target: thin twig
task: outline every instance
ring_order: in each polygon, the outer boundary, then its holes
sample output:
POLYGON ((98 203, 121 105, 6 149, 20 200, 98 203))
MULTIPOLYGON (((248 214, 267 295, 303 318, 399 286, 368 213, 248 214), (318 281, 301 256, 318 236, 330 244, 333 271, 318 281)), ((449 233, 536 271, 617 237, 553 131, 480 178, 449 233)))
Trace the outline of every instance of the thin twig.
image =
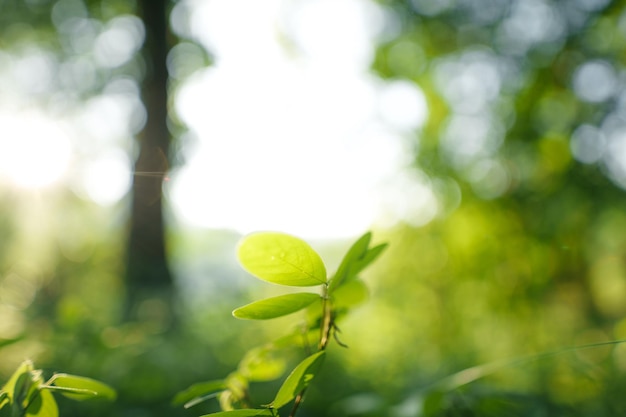
POLYGON ((306 386, 304 389, 300 391, 296 397, 290 415, 289 413, 289 417, 295 417, 295 415, 298 409, 302 402, 307 389, 306 386))
MULTIPOLYGON (((322 306, 323 314, 320 333, 320 340, 318 346, 318 351, 322 351, 326 349, 330 340, 330 335, 333 328, 332 307, 328 298, 328 288, 326 285, 323 290, 323 304, 322 306)), ((294 417, 302 402, 303 402, 304 396, 307 390, 307 386, 297 394, 289 417, 294 417)))

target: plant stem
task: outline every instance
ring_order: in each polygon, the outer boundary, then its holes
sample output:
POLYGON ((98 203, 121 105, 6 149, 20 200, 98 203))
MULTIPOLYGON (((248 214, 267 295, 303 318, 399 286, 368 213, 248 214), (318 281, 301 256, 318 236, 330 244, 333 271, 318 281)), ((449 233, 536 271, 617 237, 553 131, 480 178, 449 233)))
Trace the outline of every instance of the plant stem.
POLYGON ((321 329, 320 341, 318 347, 318 351, 325 350, 329 342, 330 338, 330 333, 332 329, 332 308, 328 298, 327 287, 324 287, 323 300, 323 315, 321 329))
MULTIPOLYGON (((332 307, 328 297, 328 286, 324 286, 322 295, 323 299, 322 309, 323 313, 321 328, 320 339, 318 346, 318 351, 322 351, 326 349, 330 340, 330 334, 333 326, 332 313, 332 307)), ((294 417, 302 402, 307 389, 305 386, 297 395, 294 401, 294 404, 288 417, 294 417)))
POLYGON ((300 391, 296 397, 290 415, 289 413, 289 417, 295 417, 295 415, 299 407, 302 402, 307 389, 306 387, 300 391))

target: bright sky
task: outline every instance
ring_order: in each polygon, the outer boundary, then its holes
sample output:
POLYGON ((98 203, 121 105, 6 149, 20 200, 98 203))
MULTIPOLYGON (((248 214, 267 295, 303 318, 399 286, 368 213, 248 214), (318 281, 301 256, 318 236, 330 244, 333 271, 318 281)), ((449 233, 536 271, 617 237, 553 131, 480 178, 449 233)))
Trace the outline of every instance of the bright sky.
POLYGON ((384 84, 367 72, 374 52, 374 39, 380 35, 385 17, 373 3, 357 0, 288 1, 216 0, 195 2, 190 30, 216 57, 216 65, 196 74, 181 91, 177 101, 177 111, 199 138, 189 157, 189 163, 173 177, 172 196, 176 212, 189 221, 209 227, 229 227, 245 232, 262 229, 282 230, 309 237, 331 237, 352 236, 368 228, 381 213, 382 192, 407 162, 407 140, 405 134, 422 123, 426 114, 426 106, 420 91, 408 83, 384 84))
MULTIPOLYGON (((423 123, 428 112, 422 92, 412 84, 403 81, 383 82, 367 72, 376 38, 382 35, 387 16, 370 0, 188 0, 177 5, 191 11, 187 30, 217 58, 215 66, 196 72, 181 89, 175 101, 176 111, 192 132, 184 150, 186 165, 170 174, 172 180, 165 184, 166 195, 179 222, 198 227, 233 229, 242 233, 258 230, 279 230, 310 238, 338 238, 358 235, 378 221, 391 222, 401 219, 424 224, 437 213, 436 203, 427 181, 406 171, 411 155, 408 148, 412 131, 423 123)), ((130 182, 128 144, 116 139, 131 133, 142 116, 131 94, 136 86, 124 79, 107 88, 101 96, 91 99, 71 121, 59 120, 32 110, 15 110, 0 117, 3 129, 15 125, 13 132, 23 138, 16 142, 10 134, 0 139, 0 178, 23 187, 39 187, 66 180, 77 192, 103 205, 115 203, 127 192, 130 182), (33 156, 32 149, 41 149, 41 158, 33 156)))

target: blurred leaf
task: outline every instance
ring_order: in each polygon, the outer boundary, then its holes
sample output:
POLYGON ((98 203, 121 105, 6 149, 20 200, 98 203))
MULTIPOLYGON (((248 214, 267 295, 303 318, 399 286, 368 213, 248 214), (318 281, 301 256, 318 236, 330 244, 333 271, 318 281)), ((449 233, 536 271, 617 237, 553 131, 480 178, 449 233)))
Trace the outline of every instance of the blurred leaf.
POLYGON ((32 400, 26 409, 26 416, 41 417, 58 417, 58 409, 56 401, 50 391, 46 390, 38 390, 38 392, 34 395, 32 400))
POLYGON ((235 309, 232 314, 237 318, 242 319, 246 319, 261 320, 270 319, 290 314, 300 310, 320 299, 320 295, 309 293, 296 293, 294 294, 288 294, 257 301, 235 309))
POLYGON ((71 399, 80 400, 89 399, 95 397, 99 397, 111 400, 116 399, 116 393, 114 389, 103 383, 90 378, 66 374, 55 374, 51 380, 54 385, 50 388, 58 387, 67 390, 62 390, 61 394, 71 399))
POLYGON ((303 240, 286 234, 273 232, 263 232, 249 235, 242 240, 238 249, 238 257, 242 265, 248 272, 260 279, 277 284, 291 286, 313 286, 326 283, 327 278, 325 266, 319 255, 303 240))
POLYGON ((365 283, 361 279, 357 279, 347 282, 336 290, 333 295, 333 306, 335 310, 347 310, 365 302, 369 296, 369 292, 365 283))
POLYGON ((215 413, 209 414, 200 417, 210 416, 217 417, 244 417, 267 416, 273 416, 271 410, 267 409, 243 409, 237 410, 226 411, 215 413))
POLYGON ((218 397, 220 408, 225 411, 236 410, 234 405, 237 401, 237 399, 230 390, 227 389, 219 393, 218 397))
POLYGON ((194 384, 185 390, 178 393, 172 401, 172 405, 180 405, 185 404, 185 408, 191 407, 196 404, 188 404, 193 400, 200 397, 204 397, 211 394, 214 394, 226 388, 223 380, 213 380, 194 384))
POLYGON ((291 401, 313 380, 323 361, 325 351, 320 351, 308 357, 298 364, 284 382, 280 388, 272 404, 274 408, 279 408, 291 401))
POLYGON ((316 342, 319 335, 319 326, 315 328, 305 328, 307 329, 299 328, 295 329, 292 333, 286 335, 275 340, 272 344, 274 347, 279 348, 302 347, 309 346, 314 342, 316 342))
POLYGON ((251 381, 268 381, 273 380, 279 377, 284 373, 286 365, 285 359, 276 356, 273 349, 263 348, 255 348, 246 353, 239 366, 239 371, 251 381))
POLYGON ((439 391, 433 391, 427 395, 424 399, 422 409, 422 415, 425 417, 432 417, 437 415, 443 410, 444 400, 444 394, 439 391))
POLYGON ((4 391, 0 391, 0 409, 1 409, 6 405, 10 404, 10 400, 7 393, 4 391))
POLYGON ((20 341, 24 339, 24 335, 20 335, 20 336, 15 338, 9 339, 0 339, 0 348, 7 346, 20 341))
POLYGON ((232 401, 239 401, 243 399, 247 394, 249 383, 248 379, 244 375, 239 372, 235 371, 228 375, 225 380, 225 384, 228 390, 232 395, 232 401))

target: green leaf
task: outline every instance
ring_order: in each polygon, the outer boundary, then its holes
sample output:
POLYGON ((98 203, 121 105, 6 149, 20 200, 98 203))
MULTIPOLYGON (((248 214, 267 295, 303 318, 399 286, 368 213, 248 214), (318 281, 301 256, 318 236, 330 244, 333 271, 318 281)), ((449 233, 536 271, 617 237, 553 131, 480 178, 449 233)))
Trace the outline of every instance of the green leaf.
POLYGON ((280 408, 291 401, 305 388, 306 388, 316 375, 323 361, 325 351, 320 351, 308 357, 298 364, 284 382, 280 388, 271 405, 276 409, 280 408))
POLYGON ((212 380, 210 381, 202 382, 194 384, 185 390, 177 394, 172 401, 172 405, 180 405, 185 404, 185 408, 188 408, 196 404, 189 405, 190 402, 195 399, 217 393, 225 389, 226 387, 223 380, 212 380))
POLYGON ((32 401, 28 405, 26 409, 26 417, 58 417, 58 408, 55 400, 53 396, 49 391, 45 390, 39 390, 33 397, 32 401))
POLYGON ((242 400, 245 400, 248 394, 249 386, 249 382, 246 377, 236 370, 227 376, 224 381, 226 386, 225 390, 219 393, 218 400, 222 410, 227 411, 242 408, 242 400))
POLYGON ((329 292, 331 292, 347 279, 351 272, 350 270, 355 262, 366 254, 372 236, 371 232, 367 232, 356 241, 350 248, 344 256, 338 268, 329 285, 329 292))
POLYGON ((327 280, 325 266, 319 255, 307 243, 300 239, 286 234, 273 232, 262 232, 249 235, 242 240, 238 248, 238 258, 243 267, 250 273, 258 278, 272 283, 289 286, 312 286, 324 284, 327 280))
POLYGON ((429 392, 426 396, 423 402, 422 408, 422 412, 424 416, 429 417, 440 415, 442 410, 443 410, 445 397, 443 393, 439 391, 429 392))
POLYGON ((355 275, 357 274, 370 264, 386 249, 388 245, 387 243, 383 243, 376 246, 368 250, 366 254, 361 258, 357 261, 355 269, 356 269, 355 275))
POLYGON ((300 328, 294 329, 292 333, 287 334, 273 341, 272 346, 279 348, 305 347, 307 348, 315 344, 316 346, 319 335, 319 327, 315 328, 316 329, 300 328))
POLYGON ((0 391, 0 408, 1 410, 4 406, 9 404, 10 402, 10 400, 7 392, 3 391, 0 391))
POLYGON ((205 415, 200 417, 206 417, 210 416, 215 417, 245 417, 268 416, 273 416, 271 410, 267 409, 242 409, 236 410, 226 411, 215 413, 205 415))
POLYGON ((113 400, 116 398, 116 392, 109 386, 99 381, 89 378, 61 373, 62 374, 56 374, 51 378, 50 383, 52 390, 55 387, 61 388, 60 392, 66 397, 77 400, 82 400, 97 397, 113 400))
POLYGON ((356 241, 350 248, 342 260, 335 274, 331 280, 329 286, 329 293, 331 293, 344 283, 349 281, 357 276, 357 274, 374 261, 382 252, 386 248, 387 244, 381 244, 368 250, 371 239, 371 232, 367 232, 356 241))
POLYGON ((238 367, 239 372, 250 381, 268 381, 273 380, 279 377, 284 373, 286 365, 285 359, 277 356, 275 350, 267 347, 253 349, 247 352, 238 367))
POLYGON ((369 293, 366 285, 361 279, 353 279, 336 289, 336 290, 333 294, 333 307, 336 309, 348 309, 362 303, 368 299, 369 293))
POLYGON ((12 339, 0 339, 0 348, 7 346, 20 341, 24 339, 24 335, 21 335, 17 337, 12 339))
POLYGON ((22 363, 12 375, 2 389, 6 393, 11 402, 20 401, 25 398, 28 388, 32 383, 31 372, 33 372, 33 365, 31 361, 27 360, 22 363))
POLYGON ((254 302, 236 309, 232 313, 236 318, 243 319, 262 320, 275 318, 290 314, 300 310, 306 307, 316 301, 322 299, 319 295, 311 293, 293 293, 270 298, 254 302))

